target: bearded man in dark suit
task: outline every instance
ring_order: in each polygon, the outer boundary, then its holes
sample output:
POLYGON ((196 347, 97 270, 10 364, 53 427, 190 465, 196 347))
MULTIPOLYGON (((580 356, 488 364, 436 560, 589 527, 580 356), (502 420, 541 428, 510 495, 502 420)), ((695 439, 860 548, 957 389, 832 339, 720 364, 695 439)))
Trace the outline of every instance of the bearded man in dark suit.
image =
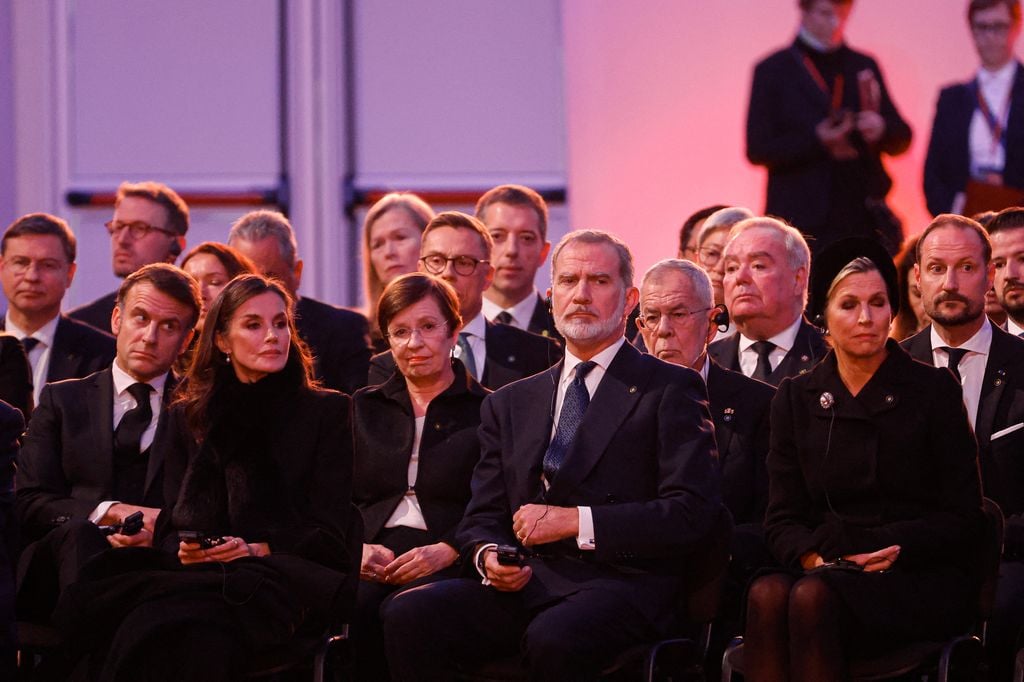
POLYGON ((626 245, 605 232, 581 231, 568 234, 554 250, 552 293, 555 321, 566 342, 565 360, 549 370, 494 392, 483 404, 480 432, 482 457, 473 476, 473 496, 457 536, 474 577, 443 581, 401 594, 381 608, 393 678, 400 680, 451 679, 455 667, 522 651, 531 680, 593 679, 624 648, 663 635, 671 620, 687 555, 711 533, 724 512, 720 500, 717 459, 704 385, 697 373, 641 353, 624 340, 625 321, 637 301, 631 256, 626 245), (502 564, 498 559, 497 546, 516 546, 531 553, 521 564, 502 564))

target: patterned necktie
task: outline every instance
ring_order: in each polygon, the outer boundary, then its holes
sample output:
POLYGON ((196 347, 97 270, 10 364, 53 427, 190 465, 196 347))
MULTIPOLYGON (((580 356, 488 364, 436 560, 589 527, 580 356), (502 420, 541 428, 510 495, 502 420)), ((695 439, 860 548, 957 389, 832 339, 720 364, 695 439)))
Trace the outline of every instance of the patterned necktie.
POLYGON ((968 352, 968 350, 963 348, 954 348, 945 346, 940 348, 948 353, 948 368, 952 371, 958 382, 962 383, 962 377, 959 371, 959 366, 961 361, 968 352))
POLYGON ((503 310, 495 316, 494 321, 501 324, 509 325, 513 325, 513 318, 511 314, 507 311, 503 310))
POLYGON ((114 432, 114 448, 115 460, 120 458, 129 459, 137 456, 141 451, 141 444, 142 436, 149 426, 153 415, 150 399, 151 385, 144 383, 134 383, 128 387, 128 391, 136 401, 136 406, 125 413, 114 432))
POLYGON ((545 454, 543 461, 544 475, 549 483, 553 481, 569 450, 590 401, 590 396, 585 383, 585 378, 596 365, 592 360, 577 364, 574 378, 566 391, 561 409, 555 434, 545 454))
POLYGON ((469 334, 466 332, 460 332, 457 345, 460 349, 460 359, 470 373, 475 379, 478 378, 474 354, 469 341, 469 334))
POLYGON ((772 370, 770 362, 770 353, 776 348, 776 344, 769 341, 757 341, 751 345, 757 355, 757 363, 751 378, 759 380, 763 382, 767 382, 772 370))

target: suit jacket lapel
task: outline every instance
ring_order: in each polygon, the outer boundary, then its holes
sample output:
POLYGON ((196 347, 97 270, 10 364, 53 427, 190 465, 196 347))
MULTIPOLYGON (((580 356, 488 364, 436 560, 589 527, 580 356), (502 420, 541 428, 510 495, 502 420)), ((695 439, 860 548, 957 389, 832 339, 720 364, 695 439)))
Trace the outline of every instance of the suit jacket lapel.
POLYGON ((909 339, 905 340, 901 345, 914 359, 934 367, 931 343, 931 326, 929 325, 909 339))
POLYGON ((736 409, 732 405, 722 403, 731 403, 731 397, 727 392, 723 382, 725 372, 715 361, 709 358, 707 385, 709 397, 709 407, 712 415, 713 423, 722 427, 716 429, 715 435, 719 453, 722 458, 729 452, 734 433, 732 428, 724 425, 727 418, 724 414, 719 416, 718 409, 732 410, 736 409))
POLYGON ((977 416, 975 422, 975 431, 979 444, 987 444, 990 440, 997 410, 1006 385, 1006 365, 1013 360, 1014 349, 1005 347, 1004 339, 1010 335, 993 325, 993 336, 989 351, 981 391, 977 416))
POLYGON ((61 315, 56 328, 47 371, 47 381, 53 381, 60 377, 71 377, 77 375, 76 358, 73 340, 69 338, 70 326, 63 315, 61 315))
POLYGON ((113 485, 113 409, 114 393, 112 371, 108 368, 94 376, 88 387, 88 394, 82 397, 87 401, 87 410, 95 455, 94 460, 102 472, 101 480, 106 491, 112 493, 113 485))
POLYGON ((150 489, 162 471, 164 460, 164 442, 170 437, 167 433, 169 417, 169 411, 167 407, 171 399, 177 383, 174 379, 172 374, 169 373, 165 386, 153 441, 150 448, 143 497, 148 498, 150 494, 150 489))
POLYGON ((550 500, 555 501, 577 487, 600 459, 612 438, 640 399, 647 377, 640 359, 642 354, 626 342, 613 359, 587 409, 566 459, 547 492, 550 500))
POLYGON ((812 325, 802 320, 792 347, 780 363, 769 376, 769 383, 777 386, 783 378, 795 376, 808 372, 815 364, 819 358, 813 343, 813 336, 818 333, 812 325))
POLYGON ((1007 124, 1007 137, 1005 146, 1006 156, 1005 167, 1014 168, 1020 152, 1020 147, 1024 142, 1024 65, 1018 62, 1014 81, 1011 92, 1011 104, 1007 124))
POLYGON ((507 457, 521 481, 525 482, 524 486, 509 485, 509 490, 526 490, 527 501, 535 501, 539 498, 542 487, 541 479, 543 458, 551 441, 555 397, 564 361, 562 361, 522 385, 525 389, 517 393, 511 416, 515 457, 507 457))
POLYGON ((739 363, 739 333, 738 331, 724 339, 709 346, 709 354, 723 367, 737 371, 741 371, 739 363))

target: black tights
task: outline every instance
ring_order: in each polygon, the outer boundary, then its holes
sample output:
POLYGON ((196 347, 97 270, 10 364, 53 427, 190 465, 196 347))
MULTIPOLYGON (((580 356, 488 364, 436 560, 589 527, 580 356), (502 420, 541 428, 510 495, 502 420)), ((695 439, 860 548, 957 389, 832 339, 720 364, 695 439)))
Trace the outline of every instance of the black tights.
POLYGON ((755 682, 771 682, 787 680, 840 680, 846 678, 845 661, 841 637, 845 610, 840 600, 820 576, 810 575, 798 579, 787 574, 774 574, 758 578, 749 589, 744 654, 745 679, 755 682))

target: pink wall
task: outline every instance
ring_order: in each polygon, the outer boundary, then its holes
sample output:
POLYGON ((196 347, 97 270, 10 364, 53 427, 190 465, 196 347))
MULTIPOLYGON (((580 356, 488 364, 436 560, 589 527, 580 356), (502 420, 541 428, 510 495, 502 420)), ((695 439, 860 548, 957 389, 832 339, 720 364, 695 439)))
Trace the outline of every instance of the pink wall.
MULTIPOLYGON (((678 227, 689 213, 713 202, 746 205, 758 212, 763 208, 764 171, 749 164, 744 157, 745 116, 752 69, 758 59, 793 39, 798 22, 797 0, 645 0, 641 3, 624 3, 617 0, 563 0, 564 19, 569 181, 572 226, 608 229, 622 236, 632 247, 640 272, 658 259, 675 255, 678 227)), ((921 188, 921 176, 935 103, 940 85, 968 78, 977 65, 964 17, 967 2, 859 0, 846 31, 850 44, 877 57, 897 106, 915 131, 914 141, 908 153, 887 163, 896 185, 890 199, 910 233, 919 232, 929 220, 921 188)))

